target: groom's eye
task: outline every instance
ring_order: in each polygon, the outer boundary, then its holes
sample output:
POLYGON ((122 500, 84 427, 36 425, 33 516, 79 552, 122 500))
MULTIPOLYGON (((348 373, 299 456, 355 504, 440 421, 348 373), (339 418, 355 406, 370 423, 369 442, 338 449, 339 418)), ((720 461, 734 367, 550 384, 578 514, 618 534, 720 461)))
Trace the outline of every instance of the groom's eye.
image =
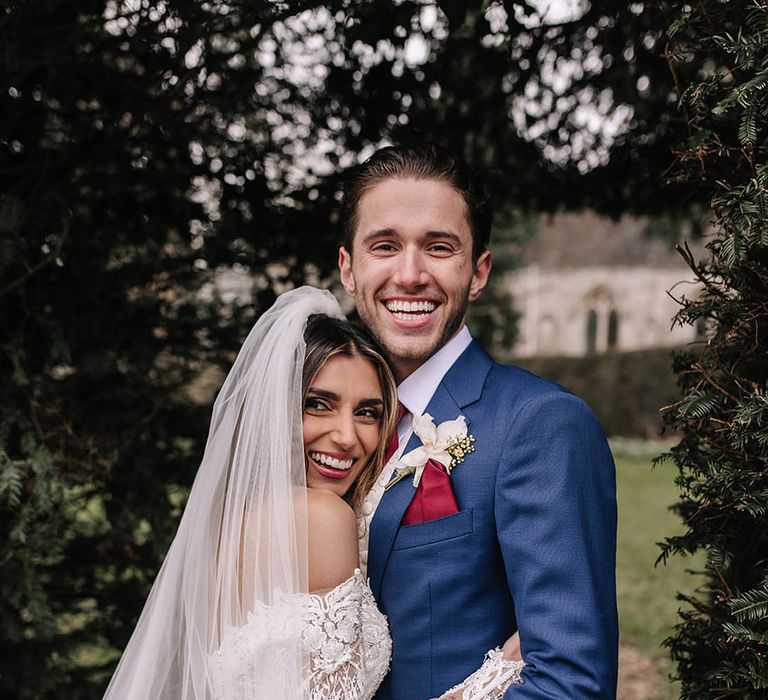
POLYGON ((371 250, 375 252, 382 252, 384 253, 393 252, 397 249, 393 243, 385 242, 380 242, 371 247, 371 250))

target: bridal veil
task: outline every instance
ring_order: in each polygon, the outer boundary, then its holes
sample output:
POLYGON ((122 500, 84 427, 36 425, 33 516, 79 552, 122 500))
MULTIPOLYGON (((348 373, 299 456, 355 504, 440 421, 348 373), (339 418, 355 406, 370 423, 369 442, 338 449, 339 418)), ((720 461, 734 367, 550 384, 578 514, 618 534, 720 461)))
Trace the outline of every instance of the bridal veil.
MULTIPOLYGON (((210 700, 211 696, 211 657, 217 652, 225 629, 242 626, 255 607, 289 599, 294 594, 307 592, 306 480, 302 438, 302 370, 305 352, 304 333, 308 317, 314 313, 344 318, 335 298, 327 291, 304 287, 282 294, 272 308, 263 314, 250 332, 214 404, 207 444, 179 528, 152 588, 136 628, 105 694, 106 700, 210 700)), ((263 632, 277 635, 275 663, 260 666, 273 669, 268 678, 260 678, 261 698, 300 698, 304 661, 301 649, 301 619, 298 608, 295 618, 280 630, 263 632)))

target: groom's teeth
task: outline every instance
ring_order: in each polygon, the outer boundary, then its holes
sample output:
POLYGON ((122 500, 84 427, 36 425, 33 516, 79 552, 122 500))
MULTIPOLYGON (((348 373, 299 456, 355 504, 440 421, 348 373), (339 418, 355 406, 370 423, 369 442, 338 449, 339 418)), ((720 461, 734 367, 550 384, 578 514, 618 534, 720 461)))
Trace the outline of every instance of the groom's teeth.
POLYGON ((310 457, 315 461, 329 467, 340 470, 346 470, 350 469, 353 463, 354 459, 339 460, 323 453, 315 452, 310 452, 310 457))
POLYGON ((423 318, 434 311, 437 305, 434 301, 419 301, 391 300, 386 303, 386 308, 398 318, 403 319, 423 318))
POLYGON ((427 313, 411 313, 396 311, 391 313, 397 318, 403 320, 420 320, 428 317, 430 315, 427 313))

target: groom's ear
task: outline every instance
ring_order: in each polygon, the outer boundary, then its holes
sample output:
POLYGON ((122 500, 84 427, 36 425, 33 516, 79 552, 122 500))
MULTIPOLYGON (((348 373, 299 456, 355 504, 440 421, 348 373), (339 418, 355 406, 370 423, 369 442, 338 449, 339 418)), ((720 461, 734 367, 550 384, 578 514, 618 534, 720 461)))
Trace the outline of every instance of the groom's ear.
POLYGON ((338 264, 340 273, 340 279, 344 287, 349 294, 354 294, 355 286, 354 277, 352 272, 351 255, 342 245, 339 250, 338 264))
POLYGON ((481 293, 487 284, 492 266, 491 253, 487 249, 479 257, 474 266, 474 271, 469 290, 469 297, 470 301, 474 301, 481 293))

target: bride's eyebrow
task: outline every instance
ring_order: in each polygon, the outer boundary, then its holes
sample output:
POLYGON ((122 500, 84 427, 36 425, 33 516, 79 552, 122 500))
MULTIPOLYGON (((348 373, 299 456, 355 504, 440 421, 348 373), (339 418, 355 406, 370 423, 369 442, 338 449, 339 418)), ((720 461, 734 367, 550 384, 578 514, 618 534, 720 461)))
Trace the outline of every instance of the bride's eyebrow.
POLYGON ((340 399, 339 395, 333 392, 313 387, 309 387, 307 394, 317 396, 332 401, 337 401, 340 399))
POLYGON ((382 407, 384 403, 382 399, 378 398, 371 398, 367 399, 362 399, 358 405, 361 406, 382 407))

